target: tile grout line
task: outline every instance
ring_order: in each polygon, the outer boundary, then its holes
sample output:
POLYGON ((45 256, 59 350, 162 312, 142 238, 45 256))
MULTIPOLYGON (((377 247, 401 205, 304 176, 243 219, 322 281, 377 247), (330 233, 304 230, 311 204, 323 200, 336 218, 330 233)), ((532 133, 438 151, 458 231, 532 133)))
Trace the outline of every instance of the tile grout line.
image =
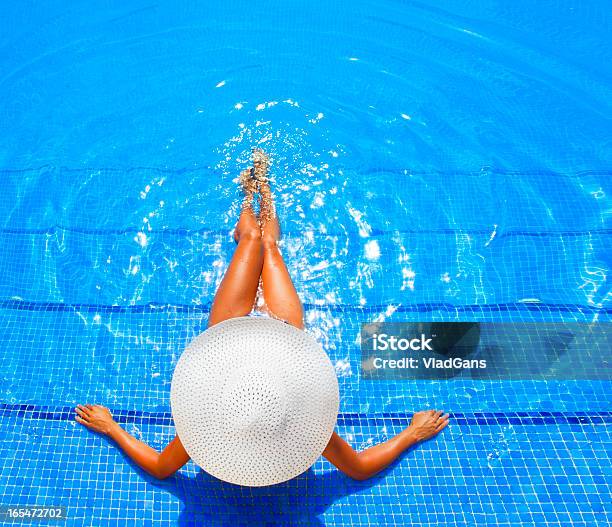
MULTIPOLYGON (((33 229, 12 228, 8 227, 0 228, 0 235, 7 234, 34 235, 52 235, 62 231, 82 234, 103 235, 113 235, 134 234, 142 231, 142 227, 126 227, 122 229, 90 229, 82 227, 77 227, 58 225, 33 229)), ((496 239, 507 237, 516 237, 523 236, 527 237, 570 236, 578 237, 596 234, 612 234, 612 228, 595 228, 586 230, 563 230, 533 231, 514 229, 506 231, 500 230, 496 235, 496 239)), ((439 229, 400 229, 392 232, 380 229, 372 229, 370 237, 384 236, 397 233, 404 234, 425 234, 429 235, 444 234, 455 236, 459 234, 466 234, 491 236, 491 229, 461 229, 441 228, 439 229)), ((198 229, 182 228, 174 228, 152 229, 147 231, 147 234, 183 236, 196 235, 226 236, 229 238, 229 229, 223 230, 203 228, 198 229)), ((342 234, 327 233, 328 237, 337 237, 342 234)), ((285 232, 285 236, 291 236, 291 232, 285 232)))
MULTIPOLYGON (((328 310, 336 312, 379 313, 388 309, 389 305, 395 305, 394 313, 424 313, 440 310, 468 313, 504 312, 513 311, 558 312, 587 314, 612 314, 612 308, 578 305, 580 304, 548 304, 537 302, 514 302, 495 304, 470 305, 466 304, 458 305, 436 302, 438 303, 394 304, 381 304, 366 306, 360 306, 348 304, 322 304, 304 303, 304 308, 308 311, 323 311, 328 310)), ((50 311, 113 312, 144 313, 158 313, 163 311, 178 312, 208 313, 210 309, 210 303, 195 305, 149 302, 145 304, 126 305, 92 304, 35 301, 29 301, 21 299, 6 299, 0 301, 0 309, 7 309, 27 311, 50 311)))
MULTIPOLYGON (((568 412, 542 411, 531 411, 529 412, 454 412, 450 414, 453 421, 459 425, 549 425, 564 424, 603 425, 612 424, 612 411, 568 412)), ((55 407, 30 404, 16 404, 0 403, 0 418, 19 418, 33 420, 56 421, 74 421, 74 406, 59 406, 55 407)), ((368 414, 352 412, 341 412, 338 417, 338 424, 344 426, 368 424, 373 425, 407 425, 413 413, 405 412, 383 412, 372 414, 368 414)), ((170 412, 151 412, 135 410, 110 409, 116 421, 123 424, 132 423, 152 424, 172 426, 173 420, 170 412)))

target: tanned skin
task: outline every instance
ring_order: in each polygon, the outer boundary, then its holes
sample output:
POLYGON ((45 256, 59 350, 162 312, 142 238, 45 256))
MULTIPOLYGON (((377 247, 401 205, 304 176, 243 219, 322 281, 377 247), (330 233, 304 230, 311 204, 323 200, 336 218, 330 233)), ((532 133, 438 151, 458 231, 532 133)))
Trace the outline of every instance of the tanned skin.
MULTIPOLYGON (((241 173, 240 178, 245 194, 245 200, 234 233, 237 246, 229 266, 217 291, 212 305, 208 326, 212 326, 225 320, 248 315, 254 308, 261 279, 264 303, 259 309, 300 329, 304 329, 303 308, 278 246, 281 233, 267 176, 268 157, 258 148, 253 155, 254 167, 241 173), (259 215, 255 213, 252 205, 255 193, 259 195, 259 215)), ((346 475, 358 480, 368 479, 391 464, 407 449, 438 434, 448 425, 448 415, 434 409, 414 413, 409 426, 395 437, 360 452, 356 451, 334 431, 322 455, 346 475)), ((76 421, 93 431, 109 436, 137 465, 156 478, 163 479, 173 474, 191 460, 177 435, 160 453, 131 435, 114 420, 108 408, 100 405, 80 405, 76 407, 76 421)))

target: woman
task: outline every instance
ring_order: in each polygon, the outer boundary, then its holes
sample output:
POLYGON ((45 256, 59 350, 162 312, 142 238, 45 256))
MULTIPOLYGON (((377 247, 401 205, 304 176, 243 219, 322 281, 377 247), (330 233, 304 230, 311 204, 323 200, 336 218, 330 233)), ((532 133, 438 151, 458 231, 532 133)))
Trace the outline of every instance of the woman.
MULTIPOLYGON (((249 315, 254 310, 284 321, 300 329, 304 329, 303 308, 278 247, 280 229, 267 176, 268 159, 262 150, 256 149, 253 155, 253 169, 242 171, 240 179, 245 195, 242 209, 234 234, 237 247, 214 299, 208 323, 210 327, 227 319, 249 315), (259 197, 259 215, 254 212, 253 203, 256 193, 259 197)), ((431 410, 415 413, 409 427, 389 440, 358 453, 334 431, 322 455, 340 470, 354 479, 363 480, 373 476, 391 463, 408 448, 437 434, 448 425, 448 416, 439 411, 431 410)), ((177 435, 160 453, 132 436, 114 421, 108 409, 100 405, 77 405, 75 420, 92 430, 106 435, 113 439, 134 462, 151 475, 163 479, 173 474, 188 462, 190 458, 177 435)))

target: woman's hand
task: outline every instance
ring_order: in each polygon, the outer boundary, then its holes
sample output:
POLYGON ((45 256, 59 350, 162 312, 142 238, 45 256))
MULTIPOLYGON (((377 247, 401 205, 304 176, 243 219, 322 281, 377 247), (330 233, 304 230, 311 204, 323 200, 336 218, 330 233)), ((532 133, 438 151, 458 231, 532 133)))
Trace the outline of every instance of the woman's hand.
POLYGON ((115 441, 124 452, 139 466, 144 470, 155 477, 163 479, 173 474, 188 462, 190 458, 177 436, 170 442, 161 454, 154 449, 132 436, 120 426, 113 418, 108 408, 100 405, 79 405, 75 408, 76 414, 75 420, 91 430, 108 436, 115 441))
POLYGON ((415 413, 412 418, 410 425, 406 431, 411 434, 419 442, 429 439, 437 434, 448 425, 449 414, 443 414, 443 411, 430 410, 415 413))
POLYGON ((82 424, 91 430, 107 435, 108 435, 116 424, 108 408, 100 405, 90 405, 92 404, 82 405, 79 404, 75 409, 77 416, 75 417, 76 421, 82 424))
POLYGON ((420 442, 435 436, 448 425, 449 415, 439 411, 430 410, 415 413, 409 426, 398 435, 384 442, 357 453, 350 445, 334 432, 327 446, 323 452, 323 456, 340 470, 352 478, 359 480, 364 480, 374 475, 387 466, 400 456, 402 452, 420 442))

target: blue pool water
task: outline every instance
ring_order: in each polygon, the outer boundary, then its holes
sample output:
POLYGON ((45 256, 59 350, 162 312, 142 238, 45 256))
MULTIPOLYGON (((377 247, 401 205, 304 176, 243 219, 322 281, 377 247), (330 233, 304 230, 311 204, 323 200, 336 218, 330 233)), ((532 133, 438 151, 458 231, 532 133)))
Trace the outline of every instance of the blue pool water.
POLYGON ((366 381, 359 379, 359 325, 374 321, 611 321, 612 311, 609 275, 612 266, 611 27, 606 2, 365 2, 180 2, 164 4, 107 1, 95 6, 68 2, 3 4, 0 49, 0 505, 65 505, 71 525, 580 525, 610 525, 611 519, 612 384, 608 381, 366 381), (82 402, 106 404, 132 434, 160 448, 174 436, 168 396, 173 369, 184 346, 205 328, 212 297, 232 253, 231 232, 240 203, 235 180, 255 144, 269 150, 288 267, 305 304, 308 329, 321 341, 336 367, 342 392, 338 431, 360 450, 398 432, 416 409, 438 406, 452 412, 453 422, 443 435, 411 452, 373 481, 351 482, 321 459, 307 474, 282 485, 254 490, 223 484, 189 464, 175 477, 159 483, 128 463, 113 445, 72 422, 71 407, 82 402))

